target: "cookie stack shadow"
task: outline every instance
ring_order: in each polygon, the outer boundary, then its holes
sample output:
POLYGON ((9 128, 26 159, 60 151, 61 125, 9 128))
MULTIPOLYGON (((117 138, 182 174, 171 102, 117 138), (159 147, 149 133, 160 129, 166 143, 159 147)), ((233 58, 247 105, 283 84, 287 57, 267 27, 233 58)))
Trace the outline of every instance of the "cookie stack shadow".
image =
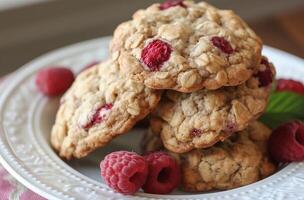
POLYGON ((276 165, 269 160, 267 152, 267 141, 272 131, 258 120, 266 108, 275 74, 275 69, 271 62, 262 54, 262 41, 233 11, 220 10, 204 2, 196 3, 192 1, 172 1, 172 3, 154 4, 148 8, 135 13, 132 20, 122 23, 115 31, 110 47, 110 59, 87 70, 80 74, 73 85, 63 97, 51 135, 51 143, 60 156, 67 159, 84 157, 94 150, 108 144, 113 138, 126 133, 144 118, 150 121, 141 145, 144 152, 164 150, 175 157, 180 164, 182 176, 181 188, 186 191, 195 192, 203 192, 213 190, 224 190, 239 187, 255 182, 272 174, 276 169, 276 165))

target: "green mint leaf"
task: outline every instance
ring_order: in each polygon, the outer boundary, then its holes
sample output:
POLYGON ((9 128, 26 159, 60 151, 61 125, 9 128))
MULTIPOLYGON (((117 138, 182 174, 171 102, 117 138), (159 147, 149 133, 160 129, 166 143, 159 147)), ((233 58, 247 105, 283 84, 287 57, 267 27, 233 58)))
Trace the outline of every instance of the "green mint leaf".
POLYGON ((269 101, 268 107, 267 107, 266 111, 260 120, 267 125, 272 128, 276 128, 279 125, 285 122, 292 120, 304 120, 304 96, 295 93, 289 92, 276 92, 272 94, 271 95, 269 101))

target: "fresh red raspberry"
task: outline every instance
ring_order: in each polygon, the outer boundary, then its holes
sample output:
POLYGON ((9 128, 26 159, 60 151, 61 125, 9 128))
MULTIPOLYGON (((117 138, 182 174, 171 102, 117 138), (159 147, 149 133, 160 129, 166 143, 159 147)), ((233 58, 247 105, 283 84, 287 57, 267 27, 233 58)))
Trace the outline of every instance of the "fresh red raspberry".
POLYGON ((141 59, 144 64, 152 71, 159 71, 163 64, 165 62, 169 60, 172 50, 171 45, 161 40, 157 39, 148 44, 143 50, 141 54, 141 59))
POLYGON ((118 192, 125 194, 133 194, 139 190, 145 182, 148 174, 148 166, 144 158, 135 153, 131 152, 123 151, 117 151, 107 155, 100 165, 101 175, 108 186, 118 192))
POLYGON ((163 152, 155 152, 147 155, 145 157, 149 167, 149 172, 146 183, 143 186, 144 191, 148 193, 159 194, 166 194, 171 192, 179 185, 180 181, 180 171, 179 166, 176 161, 172 157, 167 154, 163 152))
POLYGON ((104 121, 104 120, 107 116, 110 110, 112 109, 113 105, 113 104, 109 103, 111 104, 106 104, 101 107, 95 111, 93 115, 87 124, 83 125, 82 127, 86 130, 87 130, 94 126, 95 125, 100 123, 104 121))
POLYGON ((258 77, 260 85, 259 83, 260 88, 261 87, 265 87, 271 84, 273 80, 273 76, 274 76, 272 72, 270 67, 270 63, 268 62, 269 61, 263 58, 261 62, 261 64, 265 66, 265 69, 262 71, 260 71, 254 76, 258 77))
POLYGON ((284 124, 280 126, 276 129, 273 132, 268 142, 268 148, 270 156, 276 161, 281 162, 303 161, 304 159, 304 125, 302 122, 298 121, 293 121, 295 122, 289 122, 284 124))
POLYGON ((74 81, 74 75, 72 71, 70 69, 62 67, 49 67, 51 68, 46 68, 42 69, 37 73, 35 83, 40 92, 47 96, 55 96, 63 94, 70 87, 74 81))
POLYGON ((90 63, 85 66, 82 71, 84 71, 100 63, 99 61, 94 61, 90 63))
POLYGON ((234 50, 228 41, 223 37, 221 37, 215 36, 211 38, 211 41, 214 46, 218 48, 223 52, 227 54, 231 54, 235 51, 234 50))
POLYGON ((160 9, 163 10, 165 10, 172 7, 179 6, 186 8, 186 6, 183 2, 183 0, 168 0, 166 1, 160 5, 160 9))
POLYGON ((300 82, 294 80, 288 79, 278 79, 277 82, 277 86, 276 90, 281 92, 284 91, 288 91, 293 92, 304 95, 304 84, 300 82))
POLYGON ((195 137, 200 137, 202 134, 202 130, 195 128, 193 128, 190 133, 190 136, 195 137))

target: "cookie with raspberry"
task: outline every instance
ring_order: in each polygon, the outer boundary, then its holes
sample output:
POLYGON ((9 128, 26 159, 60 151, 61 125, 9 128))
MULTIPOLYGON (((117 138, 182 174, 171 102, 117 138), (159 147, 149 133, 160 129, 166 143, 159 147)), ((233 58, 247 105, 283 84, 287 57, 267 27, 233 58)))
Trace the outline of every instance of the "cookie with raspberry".
POLYGON ((262 43, 260 39, 248 26, 243 20, 232 11, 228 10, 220 10, 204 2, 196 3, 192 1, 185 1, 175 0, 160 4, 154 4, 146 9, 140 10, 135 13, 132 20, 123 23, 115 30, 113 39, 110 48, 112 53, 116 52, 120 52, 119 61, 123 71, 134 80, 154 89, 171 89, 182 92, 192 92, 203 88, 210 89, 217 89, 223 86, 233 86, 241 84, 250 78, 261 59, 261 55, 262 43))
POLYGON ((146 87, 142 84, 138 83, 126 78, 119 70, 119 65, 114 56, 111 60, 90 68, 79 75, 74 83, 62 99, 61 103, 51 135, 51 142, 54 149, 58 151, 60 156, 69 159, 73 157, 80 158, 85 156, 90 152, 105 145, 115 137, 126 132, 134 126, 136 122, 142 119, 150 113, 156 106, 160 99, 161 91, 157 91, 146 87))
POLYGON ((255 120, 262 115, 266 107, 271 88, 271 84, 274 78, 275 70, 273 66, 268 62, 266 58, 263 58, 263 62, 259 66, 259 71, 246 82, 238 86, 225 87, 215 90, 201 90, 191 93, 181 93, 174 91, 166 91, 156 111, 153 115, 160 122, 156 125, 161 128, 161 136, 165 147, 171 151, 178 153, 182 153, 187 152, 193 149, 207 148, 213 145, 219 141, 223 141, 235 132, 245 129, 249 123, 255 120))
MULTIPOLYGON (((239 187, 253 183, 262 179, 272 174, 276 171, 277 167, 273 162, 271 162, 267 153, 267 141, 272 131, 260 122, 253 122, 244 130, 238 134, 235 134, 224 142, 220 142, 208 149, 197 149, 183 154, 179 154, 168 152, 178 160, 181 168, 181 186, 183 190, 190 192, 204 192, 212 190, 225 190, 239 187)), ((160 133, 154 132, 153 131, 160 131, 154 128, 145 137, 143 145, 145 151, 157 151, 164 148, 154 141, 158 140, 161 143, 160 133), (146 140, 148 137, 151 140, 146 140)))

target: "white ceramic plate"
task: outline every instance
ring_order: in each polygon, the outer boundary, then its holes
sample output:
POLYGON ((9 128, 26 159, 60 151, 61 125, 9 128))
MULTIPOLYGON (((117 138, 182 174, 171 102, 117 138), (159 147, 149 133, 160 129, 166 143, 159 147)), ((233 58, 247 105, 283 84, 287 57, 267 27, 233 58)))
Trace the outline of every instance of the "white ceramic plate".
MULTIPOLYGON (((34 83, 35 73, 41 68, 52 65, 65 65, 77 73, 87 64, 93 61, 106 59, 108 52, 107 48, 110 38, 106 37, 81 43, 52 52, 33 61, 18 70, 12 78, 4 83, 1 89, 0 104, 0 150, 1 156, 0 160, 4 167, 19 181, 32 190, 49 199, 129 199, 145 199, 149 198, 160 199, 233 199, 303 199, 304 183, 304 163, 294 163, 287 166, 275 174, 263 180, 250 185, 228 191, 199 194, 176 192, 171 195, 153 195, 140 192, 133 196, 125 196, 112 192, 102 181, 99 174, 99 163, 105 154, 112 151, 122 149, 138 151, 139 141, 144 130, 134 130, 130 134, 120 137, 104 148, 83 159, 70 162, 64 162, 52 150, 49 143, 49 136, 58 106, 58 99, 47 99, 37 92, 34 83)), ((278 77, 286 77, 304 81, 304 60, 286 53, 266 46, 263 51, 277 67, 278 77)))

